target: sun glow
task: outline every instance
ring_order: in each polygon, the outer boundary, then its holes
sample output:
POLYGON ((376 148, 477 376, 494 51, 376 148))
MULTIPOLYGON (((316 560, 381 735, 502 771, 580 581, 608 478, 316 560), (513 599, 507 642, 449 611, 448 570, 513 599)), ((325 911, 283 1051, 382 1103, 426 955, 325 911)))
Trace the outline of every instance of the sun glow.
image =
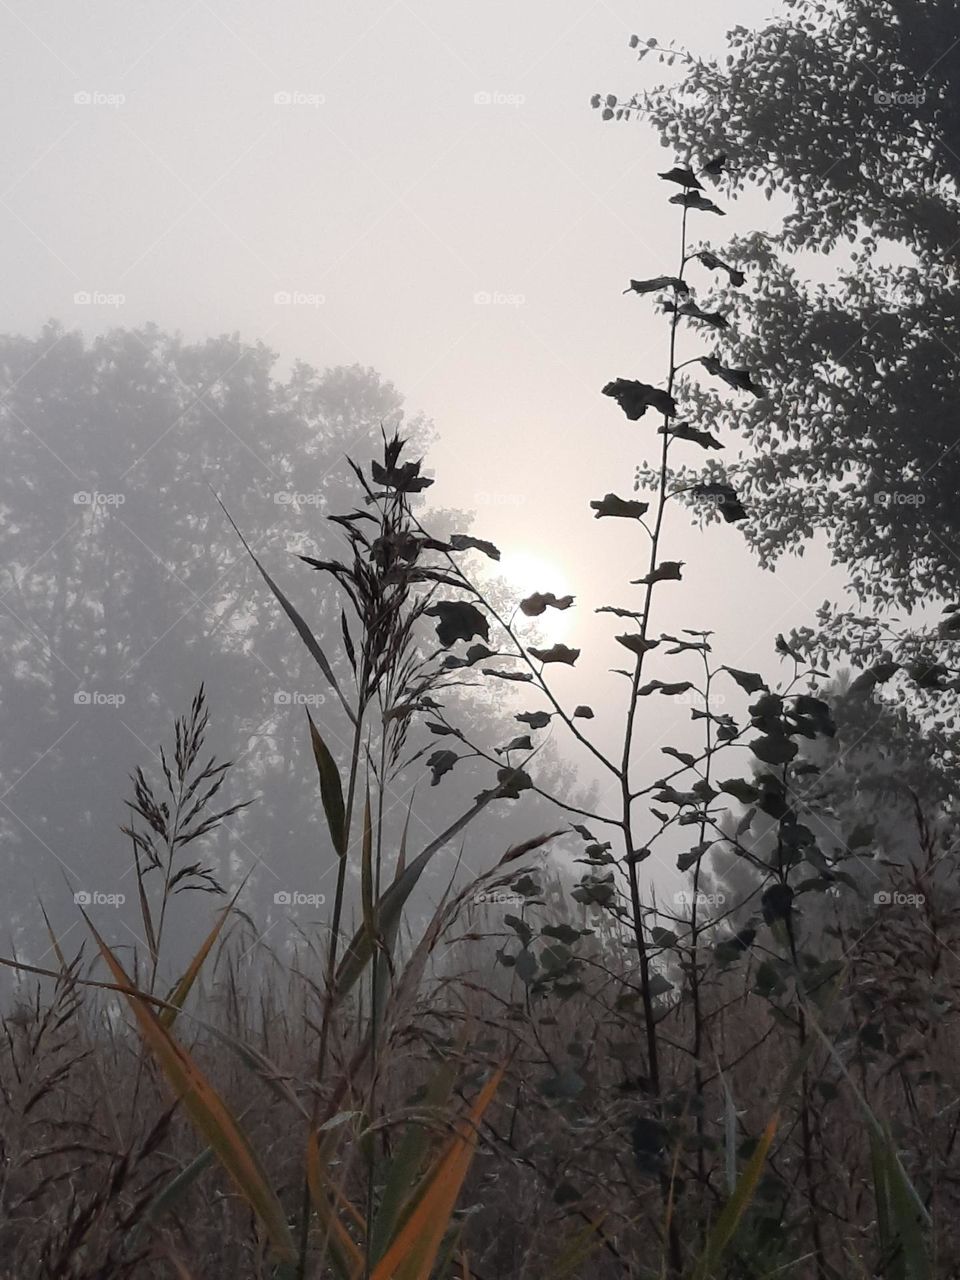
MULTIPOLYGON (((513 605, 518 605, 520 601, 536 593, 552 593, 558 597, 576 594, 562 569, 552 561, 535 553, 524 551, 512 551, 503 555, 498 567, 508 585, 513 605)), ((577 601, 566 611, 548 607, 542 615, 528 619, 518 610, 514 623, 526 630, 536 628, 545 639, 552 643, 561 640, 570 633, 573 627, 577 601)))

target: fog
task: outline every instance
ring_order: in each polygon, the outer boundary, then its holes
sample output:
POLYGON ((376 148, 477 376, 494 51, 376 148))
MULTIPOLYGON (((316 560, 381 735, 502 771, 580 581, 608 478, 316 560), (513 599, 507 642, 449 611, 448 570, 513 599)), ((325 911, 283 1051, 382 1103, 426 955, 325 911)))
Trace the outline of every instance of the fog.
MULTIPOLYGON (((268 870, 248 909, 267 932, 273 891, 324 892, 332 867, 319 835, 302 703, 330 696, 309 672, 270 595, 215 503, 219 495, 271 571, 315 621, 324 593, 290 552, 330 547, 323 518, 353 502, 346 456, 371 457, 381 423, 421 417, 433 508, 463 512, 458 526, 499 546, 507 593, 573 592, 576 610, 545 622, 547 638, 582 648, 580 665, 556 679, 561 696, 596 705, 595 740, 608 749, 621 730, 612 628, 596 607, 625 603, 623 581, 642 571, 616 522, 596 523, 589 501, 628 489, 643 452, 638 429, 597 393, 609 378, 664 365, 664 326, 623 289, 629 277, 672 270, 677 228, 651 184, 664 156, 647 126, 604 127, 588 102, 593 92, 629 89, 644 76, 626 42, 634 31, 708 52, 735 21, 757 21, 769 6, 638 5, 339 5, 5 6, 7 136, 4 141, 2 330, 36 344, 8 349, 5 427, 19 439, 7 475, 8 551, 2 627, 7 655, 2 809, 11 875, 10 941, 39 957, 49 951, 37 904, 78 937, 75 892, 134 895, 120 825, 132 767, 156 765, 159 744, 205 680, 219 758, 240 761, 228 786, 230 802, 262 797, 218 835, 217 855, 231 885, 252 868, 268 870), (270 423, 266 348, 298 428, 270 423), (322 372, 293 406, 300 363, 322 372), (309 423, 333 422, 332 438, 313 446, 309 423), (323 381, 322 370, 357 366, 359 370, 323 381)), ((819 551, 765 574, 727 526, 703 538, 680 510, 667 523, 685 568, 683 592, 658 602, 658 626, 710 625, 740 666, 777 674, 772 636, 804 623, 843 583, 819 551)), ((689 709, 655 698, 644 708, 643 765, 689 734, 689 709)), ((583 791, 610 788, 591 754, 568 743, 550 749, 583 791)), ((723 234, 775 224, 779 208, 750 195, 729 211, 723 234)), ((530 805, 503 820, 516 840, 550 821, 530 805)), ((466 838, 468 866, 486 866, 499 839, 487 836, 466 838)), ((431 831, 475 781, 446 779, 452 794, 425 822, 431 831)), ((669 888, 679 877, 666 862, 652 871, 669 888)))

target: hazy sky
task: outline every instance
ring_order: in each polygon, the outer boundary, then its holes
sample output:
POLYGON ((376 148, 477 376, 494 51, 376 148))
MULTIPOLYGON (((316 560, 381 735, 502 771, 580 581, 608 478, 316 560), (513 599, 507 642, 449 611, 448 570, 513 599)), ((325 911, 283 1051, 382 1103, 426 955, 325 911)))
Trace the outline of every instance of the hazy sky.
MULTIPOLYGON (((476 532, 556 573, 529 588, 575 590, 583 607, 564 638, 589 647, 600 669, 620 661, 607 627, 589 614, 595 604, 633 604, 639 589, 617 585, 644 570, 641 536, 617 521, 594 522, 588 502, 611 490, 627 495, 653 429, 629 423, 599 389, 611 377, 664 378, 664 327, 647 300, 621 296, 626 280, 675 268, 678 221, 654 172, 671 161, 644 125, 603 125, 588 103, 593 91, 628 92, 657 78, 655 64, 636 65, 629 34, 684 41, 696 52, 722 54, 727 27, 760 22, 777 8, 772 0, 671 3, 407 0, 253 3, 249 0, 100 1, 97 5, 2 3, 5 115, 2 196, 2 329, 32 333, 51 316, 92 335, 108 327, 153 321, 193 339, 230 330, 318 366, 355 361, 374 366, 435 421, 442 438, 430 460, 439 473, 438 500, 477 511, 476 532)), ((689 562, 675 613, 662 603, 658 627, 713 626, 719 655, 740 666, 778 671, 771 647, 775 633, 808 622, 829 589, 822 556, 788 564, 773 577, 756 569, 732 526, 695 534, 679 511, 669 554, 689 562)), ((767 225, 771 206, 753 199, 695 231, 718 236, 767 225)))

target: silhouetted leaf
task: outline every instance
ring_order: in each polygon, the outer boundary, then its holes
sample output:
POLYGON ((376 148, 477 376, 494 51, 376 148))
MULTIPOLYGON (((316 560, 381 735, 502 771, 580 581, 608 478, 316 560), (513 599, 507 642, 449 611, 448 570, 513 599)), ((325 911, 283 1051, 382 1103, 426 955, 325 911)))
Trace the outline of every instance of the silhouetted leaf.
POLYGON ((751 695, 767 688, 765 681, 759 674, 743 671, 728 666, 724 668, 744 691, 751 695))
POLYGON ((538 964, 535 955, 525 947, 515 957, 515 971, 523 983, 528 984, 534 980, 538 971, 538 964))
POLYGON ((655 927, 651 929, 651 939, 654 945, 659 947, 668 948, 676 945, 678 939, 675 933, 667 929, 660 927, 655 927))
POLYGON ((706 323, 711 327, 717 329, 729 329, 729 322, 721 312, 704 312, 694 301, 689 301, 678 307, 670 302, 664 303, 664 310, 669 313, 674 312, 680 316, 706 323))
POLYGON ((529 648, 528 653, 535 659, 544 663, 563 663, 572 666, 580 656, 581 650, 571 648, 558 642, 548 649, 529 648))
POLYGON ((696 757, 690 753, 681 751, 671 746, 665 746, 660 748, 661 752, 675 758, 681 763, 691 767, 696 761, 696 757))
POLYGON ((628 419, 634 421, 643 416, 647 408, 651 407, 669 417, 674 417, 676 413, 676 403, 669 393, 654 386, 638 381, 619 378, 606 384, 602 390, 602 394, 614 398, 628 419))
POLYGON ((565 610, 571 607, 575 598, 572 594, 559 598, 551 592, 546 593, 534 593, 521 601, 519 607, 526 616, 538 616, 544 613, 548 607, 560 610, 565 610))
MULTIPOLYGON (((476 798, 479 803, 489 798, 504 799, 518 799, 521 792, 532 788, 533 784, 532 780, 526 772, 520 769, 507 766, 497 770, 497 786, 481 793, 476 798)), ((518 892, 522 892, 519 881, 513 886, 518 892)))
POLYGON ((625 500, 612 493, 607 493, 602 500, 591 500, 590 505, 595 512, 595 518, 608 517, 639 518, 646 514, 649 509, 649 504, 645 502, 632 500, 625 500))
POLYGON ((643 638, 639 633, 628 633, 614 637, 619 643, 637 655, 643 654, 659 645, 661 641, 643 638))
POLYGON ((448 750, 439 750, 432 753, 427 759, 426 763, 432 772, 432 778, 431 785, 437 785, 442 777, 452 769, 460 757, 455 752, 448 750))
POLYGON ((697 255, 707 268, 713 270, 722 270, 727 273, 730 284, 734 287, 741 287, 745 282, 745 276, 742 271, 727 264, 709 250, 703 250, 697 255))
POLYGON ((531 682, 534 678, 531 672, 519 672, 503 671, 495 669, 488 669, 486 668, 481 670, 483 675, 489 676, 510 681, 527 682, 531 682))
POLYGON ((930 690, 943 690, 950 673, 945 666, 937 662, 920 660, 907 665, 906 669, 909 676, 920 688, 930 690))
POLYGON ((694 688, 693 684, 689 681, 666 683, 659 680, 653 680, 638 689, 638 696, 647 696, 655 691, 664 696, 675 696, 683 694, 694 688))
POLYGON ((732 368, 723 365, 716 357, 710 356, 701 358, 701 363, 707 371, 723 380, 726 384, 735 389, 749 392, 760 399, 766 395, 764 388, 752 380, 749 370, 732 368))
POLYGON ((460 534, 450 535, 449 542, 450 548, 455 551, 471 549, 479 550, 493 560, 499 561, 501 557, 499 549, 491 542, 468 535, 460 534))
POLYGON ((346 823, 344 802, 340 777, 335 761, 316 727, 308 707, 307 716, 312 747, 318 771, 322 802, 332 843, 339 857, 346 855, 346 823))
POLYGON ((657 434, 668 434, 670 437, 696 443, 705 449, 723 449, 723 445, 718 439, 708 432, 698 430, 685 423, 681 423, 673 426, 660 428, 657 434))
POLYGON ((590 719, 594 718, 594 713, 591 707, 583 704, 576 706, 573 712, 573 718, 581 718, 590 719))
POLYGON ((669 171, 657 173, 661 179, 675 183, 682 186, 688 190, 702 191, 703 187, 691 169, 674 166, 669 171))
POLYGON ((631 279, 628 288, 625 293, 631 291, 641 294, 659 291, 670 288, 681 294, 685 295, 689 293, 689 289, 685 282, 677 277, 665 276, 661 276, 645 280, 637 280, 631 279))
POLYGON ((640 578, 631 581, 631 585, 649 585, 660 581, 673 580, 681 580, 682 576, 681 571, 684 562, 664 561, 659 564, 652 572, 640 578))
POLYGON ((788 656, 799 662, 803 660, 803 656, 800 651, 793 647, 787 642, 782 633, 778 633, 775 640, 775 646, 776 652, 784 656, 788 656))
POLYGON ((521 712, 514 717, 518 722, 527 724, 532 729, 538 729, 548 727, 552 713, 544 711, 521 712))
POLYGON ((888 681, 900 668, 898 663, 892 662, 881 662, 874 665, 859 675, 850 685, 848 692, 852 694, 859 694, 871 691, 879 684, 888 681))
POLYGON ((720 790, 725 793, 729 794, 745 805, 755 804, 760 798, 760 791, 745 779, 729 779, 719 784, 720 790))
POLYGON ((426 615, 438 618, 437 635, 442 646, 448 647, 460 640, 469 640, 478 634, 485 640, 489 638, 489 628, 487 618, 474 605, 463 601, 439 601, 424 610, 426 615))
POLYGON ((832 737, 836 734, 836 728, 830 707, 824 700, 808 694, 800 694, 794 699, 791 714, 795 732, 799 732, 810 738, 820 735, 832 737))
POLYGON ((407 493, 420 492, 434 483, 432 479, 419 475, 423 460, 385 467, 375 460, 371 464, 371 474, 375 482, 385 488, 407 493))
POLYGON ((778 882, 771 885, 764 891, 761 897, 761 904, 764 920, 769 925, 780 919, 786 920, 791 912, 794 895, 793 889, 787 884, 778 882))
POLYGON ((757 757, 766 763, 775 765, 787 763, 795 757, 798 751, 797 744, 789 738, 784 736, 766 735, 753 740, 748 744, 750 748, 757 757))
POLYGON ((741 503, 734 489, 728 484, 717 482, 694 485, 690 491, 693 496, 711 500, 725 521, 729 523, 735 522, 746 518, 748 513, 741 503))
POLYGON ((689 191, 670 197, 670 203, 685 206, 687 209, 713 213, 725 217, 725 212, 711 200, 704 197, 695 191, 689 191))
POLYGON ((598 613, 610 613, 622 618, 630 618, 638 620, 643 617, 642 611, 633 610, 612 606, 602 606, 594 610, 598 613))

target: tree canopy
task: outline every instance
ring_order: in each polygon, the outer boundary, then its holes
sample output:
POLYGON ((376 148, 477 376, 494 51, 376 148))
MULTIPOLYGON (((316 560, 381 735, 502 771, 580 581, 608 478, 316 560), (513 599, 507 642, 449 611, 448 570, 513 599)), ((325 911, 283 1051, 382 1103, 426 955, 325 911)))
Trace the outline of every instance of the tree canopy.
MULTIPOLYGON (((763 370, 769 391, 729 422, 726 396, 694 385, 697 426, 713 430, 729 447, 733 428, 748 446, 734 463, 711 459, 702 469, 705 479, 730 478, 750 514, 743 533, 766 565, 788 550, 801 554, 813 533, 822 531, 862 603, 911 607, 932 596, 951 601, 960 591, 960 561, 954 552, 960 533, 958 422, 960 415, 960 305, 957 286, 960 159, 960 16, 955 3, 814 3, 790 0, 785 15, 756 31, 734 28, 725 59, 695 59, 634 37, 640 56, 682 61, 679 80, 630 96, 598 99, 606 116, 648 118, 671 151, 705 159, 719 152, 728 155, 728 194, 758 186, 787 197, 788 207, 778 232, 735 239, 721 254, 748 278, 735 327, 716 331, 717 349, 726 362, 763 370), (803 253, 834 254, 835 278, 819 285, 805 280, 803 253)), ((722 311, 729 282, 709 303, 722 311)))

